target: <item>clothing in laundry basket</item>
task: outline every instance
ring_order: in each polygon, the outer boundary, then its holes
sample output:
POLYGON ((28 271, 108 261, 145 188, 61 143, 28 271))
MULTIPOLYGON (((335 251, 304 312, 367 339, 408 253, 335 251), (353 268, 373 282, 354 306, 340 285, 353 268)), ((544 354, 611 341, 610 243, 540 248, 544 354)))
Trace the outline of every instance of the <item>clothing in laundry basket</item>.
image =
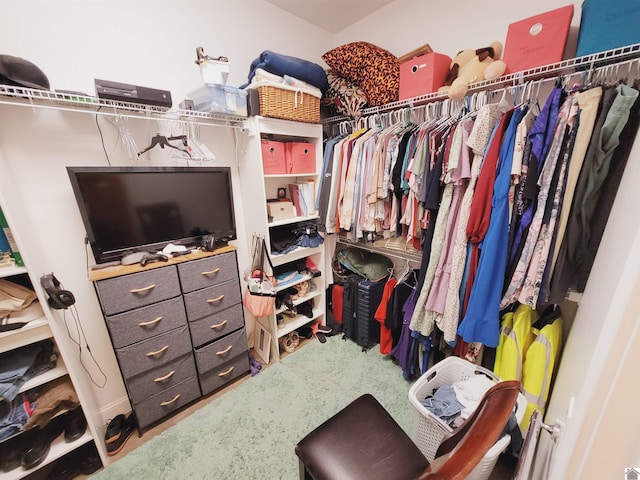
POLYGON ((440 418, 440 419, 449 424, 457 418, 464 407, 464 405, 458 401, 454 388, 450 385, 443 385, 437 389, 433 395, 428 397, 420 402, 432 413, 440 418))

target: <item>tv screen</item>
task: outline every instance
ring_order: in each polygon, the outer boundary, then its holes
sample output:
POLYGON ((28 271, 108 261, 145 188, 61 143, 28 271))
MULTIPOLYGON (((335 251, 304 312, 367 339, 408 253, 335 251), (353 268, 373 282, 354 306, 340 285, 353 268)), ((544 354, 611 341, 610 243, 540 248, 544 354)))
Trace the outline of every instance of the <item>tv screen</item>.
POLYGON ((96 263, 102 263, 121 259, 125 254, 140 251, 158 251, 170 243, 192 246, 198 245, 204 235, 213 235, 219 245, 236 238, 236 231, 230 169, 226 167, 66 167, 96 263))

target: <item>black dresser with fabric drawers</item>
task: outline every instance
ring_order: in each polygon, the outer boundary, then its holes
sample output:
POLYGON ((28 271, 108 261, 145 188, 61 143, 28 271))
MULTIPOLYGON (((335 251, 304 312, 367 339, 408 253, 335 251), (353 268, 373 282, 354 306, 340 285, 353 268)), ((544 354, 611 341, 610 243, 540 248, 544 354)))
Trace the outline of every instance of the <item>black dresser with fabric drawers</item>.
POLYGON ((157 263, 140 266, 117 267, 113 272, 96 271, 92 277, 109 333, 134 413, 141 431, 203 395, 209 394, 249 371, 249 359, 235 247, 226 247, 213 253, 197 252, 170 260, 166 263, 157 263))

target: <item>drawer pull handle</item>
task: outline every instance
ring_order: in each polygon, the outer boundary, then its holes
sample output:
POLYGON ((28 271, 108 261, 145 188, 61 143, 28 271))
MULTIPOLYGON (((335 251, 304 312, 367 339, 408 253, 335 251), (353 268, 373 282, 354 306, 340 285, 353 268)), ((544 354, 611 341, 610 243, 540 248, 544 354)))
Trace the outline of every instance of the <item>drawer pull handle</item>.
POLYGON ((175 370, 173 370, 164 376, 160 377, 154 379, 154 382, 162 382, 168 379, 175 374, 175 370))
POLYGON ((225 349, 221 351, 216 352, 216 355, 221 356, 219 355, 223 355, 227 353, 232 349, 232 344, 225 349))
POLYGON ((206 276, 216 274, 220 271, 220 268, 215 268, 214 270, 201 272, 202 275, 206 276))
POLYGON ((143 327, 151 325, 157 323, 162 320, 162 318, 164 317, 160 316, 156 318, 156 319, 144 322, 140 322, 138 325, 141 327, 143 327))
POLYGON ((234 368, 234 366, 231 366, 227 371, 219 373, 218 376, 221 377, 229 375, 233 370, 234 368))
POLYGON ((175 402, 179 399, 181 395, 179 394, 177 394, 173 399, 169 401, 165 401, 160 403, 161 406, 166 406, 170 405, 175 402))
POLYGON ((212 329, 216 329, 221 328, 227 324, 227 320, 224 320, 224 321, 218 324, 212 325, 209 327, 212 329))
POLYGON ((134 289, 130 290, 130 293, 142 293, 150 290, 154 288, 155 288, 156 285, 154 284, 150 284, 149 286, 141 288, 134 289))
POLYGON ((166 345, 160 349, 154 352, 148 352, 146 355, 150 357, 151 356, 155 356, 160 354, 167 350, 170 347, 167 345, 166 345))
POLYGON ((208 299, 207 302, 208 303, 215 303, 221 301, 224 297, 226 295, 222 294, 216 298, 212 299, 208 299))

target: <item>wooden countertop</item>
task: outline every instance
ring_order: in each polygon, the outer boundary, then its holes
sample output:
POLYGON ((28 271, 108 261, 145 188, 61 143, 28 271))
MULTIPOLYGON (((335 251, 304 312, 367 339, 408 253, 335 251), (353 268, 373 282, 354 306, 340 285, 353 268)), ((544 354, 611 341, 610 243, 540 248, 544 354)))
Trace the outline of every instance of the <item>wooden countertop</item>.
POLYGON ((93 282, 106 279, 120 276, 128 274, 140 272, 177 264, 189 261, 208 257, 237 250, 237 247, 229 245, 210 252, 195 250, 188 254, 171 258, 167 261, 152 262, 143 267, 137 263, 132 265, 122 266, 124 265, 115 266, 92 270, 89 270, 88 275, 89 280, 93 282))

